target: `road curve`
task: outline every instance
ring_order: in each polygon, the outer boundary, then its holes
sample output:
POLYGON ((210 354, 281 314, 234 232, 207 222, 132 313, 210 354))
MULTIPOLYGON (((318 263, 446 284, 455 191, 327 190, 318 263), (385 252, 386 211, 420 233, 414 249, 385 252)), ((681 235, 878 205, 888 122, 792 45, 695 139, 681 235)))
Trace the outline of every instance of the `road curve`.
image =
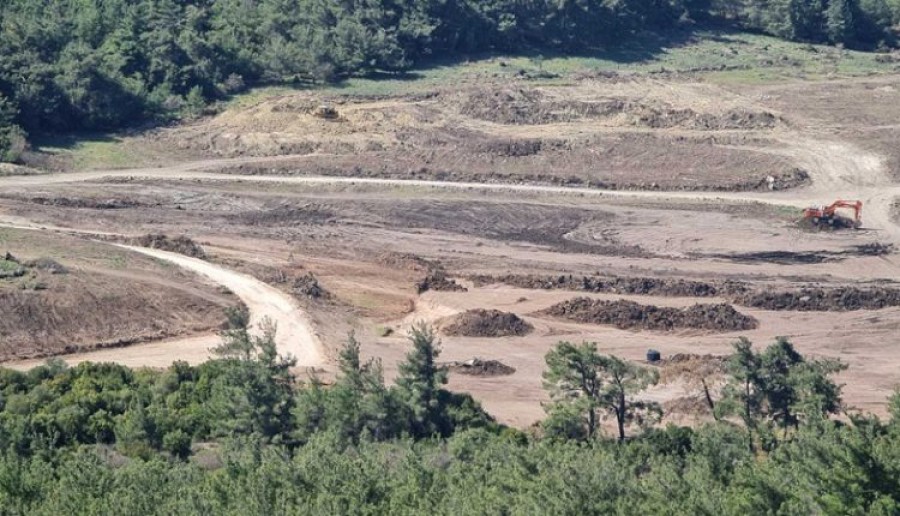
MULTIPOLYGON (((900 186, 892 182, 880 157, 844 143, 798 138, 790 142, 787 154, 812 172, 813 183, 811 187, 782 192, 751 193, 743 192, 685 192, 621 191, 542 185, 339 177, 241 175, 212 172, 215 168, 242 163, 290 159, 294 157, 225 159, 201 161, 169 167, 80 172, 30 176, 7 177, 0 179, 0 190, 14 190, 23 186, 90 181, 114 178, 185 180, 209 180, 256 183, 305 184, 351 184, 393 186, 415 186, 435 188, 511 192, 621 197, 643 199, 676 199, 702 201, 752 202, 800 207, 828 203, 837 198, 858 198, 866 202, 866 226, 883 231, 889 241, 900 245, 900 228, 892 220, 891 207, 894 197, 900 195, 900 186)), ((254 327, 267 317, 278 325, 277 341, 280 353, 294 355, 301 366, 318 367, 327 363, 322 346, 306 316, 295 300, 286 294, 258 280, 204 261, 164 251, 128 246, 133 251, 148 255, 196 272, 233 291, 249 308, 254 327)), ((113 360, 131 365, 154 365, 170 351, 170 360, 201 361, 208 357, 209 337, 176 340, 68 356, 66 360, 113 360), (202 353, 196 350, 205 345, 202 353)), ((31 229, 69 230, 16 222, 15 226, 31 229)))
MULTIPOLYGON (((259 280, 205 261, 166 251, 132 246, 118 245, 122 248, 168 262, 201 275, 233 292, 249 308, 251 325, 254 331, 258 331, 262 322, 268 319, 276 325, 276 343, 280 355, 296 357, 299 367, 322 367, 327 363, 320 339, 316 335, 304 311, 291 296, 259 280)), ((105 349, 59 356, 71 365, 84 361, 103 362, 114 362, 134 367, 166 367, 176 360, 182 360, 195 365, 211 358, 210 350, 222 341, 216 334, 203 336, 172 339, 120 348, 105 349)), ((42 364, 45 359, 6 362, 3 366, 23 370, 42 364)))
POLYGON ((277 325, 276 342, 280 355, 295 357, 299 366, 310 367, 320 367, 326 363, 322 346, 303 310, 297 301, 289 295, 265 283, 247 275, 235 272, 203 260, 157 249, 120 245, 125 249, 166 261, 201 275, 233 292, 249 309, 251 326, 258 331, 262 323, 267 320, 277 325))

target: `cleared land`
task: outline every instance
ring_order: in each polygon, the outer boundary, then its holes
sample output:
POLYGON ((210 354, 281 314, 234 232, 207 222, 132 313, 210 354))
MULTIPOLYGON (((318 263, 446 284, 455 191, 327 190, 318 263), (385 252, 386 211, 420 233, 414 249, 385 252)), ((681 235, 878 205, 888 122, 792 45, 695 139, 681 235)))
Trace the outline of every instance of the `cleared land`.
MULTIPOLYGON (((740 335, 764 346, 776 336, 789 336, 803 354, 840 357, 851 366, 841 377, 849 404, 880 413, 899 380, 893 339, 900 324, 900 274, 894 246, 900 246, 893 205, 900 156, 894 119, 900 102, 900 78, 877 66, 864 55, 825 50, 803 57, 801 46, 764 48, 757 39, 734 40, 738 67, 699 71, 697 63, 716 62, 712 46, 684 47, 665 59, 682 59, 679 74, 631 66, 584 73, 587 64, 549 59, 543 66, 559 78, 535 81, 516 71, 527 62, 492 60, 466 64, 464 79, 447 88, 448 70, 437 68, 408 83, 352 81, 343 91, 278 91, 239 99, 218 115, 141 136, 87 145, 116 156, 150 156, 162 149, 179 149, 162 161, 134 159, 145 168, 122 169, 115 159, 84 162, 67 173, 0 177, 0 223, 34 230, 4 230, 2 244, 25 261, 48 256, 71 270, 68 275, 45 274, 53 287, 37 292, 0 286, 10 299, 32 294, 52 305, 74 292, 110 291, 85 320, 108 323, 76 344, 79 351, 131 335, 120 322, 138 317, 183 338, 76 357, 153 365, 184 357, 198 337, 210 339, 224 306, 251 297, 246 291, 228 295, 190 272, 197 267, 166 265, 113 246, 149 234, 186 235, 202 246, 208 266, 269 289, 260 294, 284 301, 282 349, 301 356, 301 365, 331 367, 333 352, 350 329, 356 329, 366 355, 381 357, 389 377, 408 348, 403 333, 414 322, 466 322, 466 331, 443 335, 443 359, 453 364, 450 388, 471 392, 502 421, 524 427, 541 418, 543 356, 557 341, 597 341, 601 350, 639 361, 650 347, 662 351, 667 382, 647 394, 669 406, 673 421, 705 416, 685 378, 691 368, 715 362, 740 335), (841 198, 865 201, 862 231, 812 231, 797 224, 799 208, 841 198), (578 297, 588 309, 615 307, 616 317, 564 318, 547 310, 578 297), (126 269, 93 263, 97 276, 65 253, 83 247, 100 256, 128 256, 126 269), (760 66, 752 55, 785 55, 801 64, 760 66), (108 244, 49 232, 41 227, 99 234, 108 244), (315 116, 320 104, 335 106, 336 121, 315 116), (663 314, 663 323, 645 323, 648 312, 663 314), (130 286, 132 281, 150 282, 154 288, 130 286), (846 77, 818 81, 832 72, 846 77)), ((70 351, 63 342, 44 346, 5 339, 6 359, 70 351)), ((2 335, 38 336, 22 320, 3 318, 2 335)), ((69 336, 81 322, 68 316, 55 326, 69 336)))

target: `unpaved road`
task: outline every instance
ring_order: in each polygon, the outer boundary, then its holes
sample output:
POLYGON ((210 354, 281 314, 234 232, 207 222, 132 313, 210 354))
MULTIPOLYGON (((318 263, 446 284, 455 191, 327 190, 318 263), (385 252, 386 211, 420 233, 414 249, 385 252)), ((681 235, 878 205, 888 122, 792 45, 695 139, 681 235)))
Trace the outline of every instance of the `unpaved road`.
MULTIPOLYGON (((285 293, 256 279, 199 259, 161 250, 121 245, 120 247, 164 261, 194 272, 228 289, 241 299, 250 311, 250 325, 257 331, 266 320, 276 325, 276 342, 280 355, 297 357, 298 367, 320 367, 326 364, 325 355, 320 341, 297 301, 285 293)), ((210 358, 210 350, 222 341, 215 335, 178 339, 170 339, 160 342, 67 355, 65 359, 68 363, 113 361, 131 366, 166 367, 176 360, 182 360, 194 364, 200 363, 210 358)), ((13 362, 4 365, 14 368, 25 369, 44 363, 42 359, 13 362)))
MULTIPOLYGON (((221 166, 293 158, 246 158, 202 161, 170 167, 80 172, 33 176, 7 177, 0 179, 0 191, 14 191, 18 188, 53 183, 72 183, 118 178, 184 180, 208 180, 234 182, 298 184, 347 184, 487 190, 503 194, 514 194, 518 192, 642 198, 734 202, 755 202, 799 207, 829 203, 838 198, 864 200, 865 226, 885 232, 885 240, 900 246, 900 229, 891 221, 890 210, 894 197, 900 195, 900 185, 891 184, 880 157, 844 143, 797 138, 791 142, 791 157, 811 172, 813 179, 812 187, 784 192, 754 193, 614 191, 556 186, 336 177, 295 177, 223 174, 209 171, 221 166)), ((327 363, 322 346, 306 316, 295 300, 273 287, 252 278, 203 261, 163 251, 131 247, 132 251, 146 254, 196 272, 233 291, 250 309, 252 323, 257 326, 266 316, 276 323, 279 351, 297 356, 299 365, 317 367, 327 363)), ((69 356, 70 360, 112 360, 130 365, 163 366, 180 359, 198 363, 208 357, 208 349, 218 341, 215 336, 183 339, 69 356)), ((39 225, 0 217, 0 223, 41 230, 39 225)))

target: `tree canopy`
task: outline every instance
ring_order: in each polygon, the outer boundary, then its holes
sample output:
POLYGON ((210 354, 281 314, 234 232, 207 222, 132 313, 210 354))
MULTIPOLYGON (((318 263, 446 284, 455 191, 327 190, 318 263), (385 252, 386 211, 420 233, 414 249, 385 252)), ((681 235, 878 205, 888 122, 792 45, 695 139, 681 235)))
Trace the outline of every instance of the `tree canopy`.
POLYGON ((510 0, 96 0, 6 0, 0 3, 0 159, 15 160, 21 151, 24 133, 113 130, 146 120, 200 115, 205 104, 258 84, 328 82, 373 72, 396 73, 430 60, 483 52, 590 52, 625 45, 639 32, 664 32, 685 23, 732 17, 741 26, 796 40, 837 43, 849 46, 872 47, 894 43, 890 27, 900 22, 900 0, 615 0, 541 0, 525 2, 510 0))

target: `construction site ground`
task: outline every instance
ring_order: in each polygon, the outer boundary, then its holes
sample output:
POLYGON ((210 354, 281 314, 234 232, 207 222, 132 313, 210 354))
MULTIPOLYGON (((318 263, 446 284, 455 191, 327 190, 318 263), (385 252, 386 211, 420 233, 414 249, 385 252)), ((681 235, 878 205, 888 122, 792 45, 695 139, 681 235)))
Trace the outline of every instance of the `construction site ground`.
MULTIPOLYGON (((0 251, 30 259, 51 258, 70 270, 33 292, 0 278, 0 306, 6 306, 0 328, 4 364, 25 369, 56 353, 68 361, 99 360, 160 368, 180 359, 197 362, 208 358, 224 306, 244 302, 257 324, 267 317, 277 322, 280 349, 299 357, 299 366, 333 373, 337 347, 354 329, 366 355, 382 359, 389 380, 409 348, 404 333, 417 321, 438 325, 467 310, 486 309, 514 313, 535 329, 512 336, 467 337, 442 335, 442 361, 497 360, 504 374, 451 374, 450 389, 472 393, 499 421, 524 428, 542 418, 544 354, 560 340, 597 342, 600 351, 642 361, 651 347, 664 355, 724 355, 741 335, 761 347, 784 335, 805 355, 838 357, 850 366, 839 378, 849 406, 880 414, 900 380, 900 359, 895 336, 900 325, 900 307, 893 301, 859 310, 838 301, 815 309, 759 309, 737 294, 641 293, 559 288, 525 288, 486 278, 512 275, 676 279, 719 285, 736 282, 758 293, 854 287, 891 298, 900 287, 900 231, 893 202, 900 193, 900 75, 764 84, 718 84, 691 76, 610 75, 567 79, 557 84, 488 80, 455 88, 436 84, 410 94, 379 97, 297 92, 245 103, 197 121, 124 138, 122 145, 143 147, 146 158, 128 168, 101 169, 75 166, 40 174, 0 175, 0 251), (576 322, 547 314, 546 309, 577 297, 671 308, 725 304, 716 314, 737 313, 757 322, 737 332, 663 325, 646 328, 576 322), (77 292, 114 287, 113 295, 97 295, 84 319, 60 317, 57 330, 68 340, 43 339, 37 329, 44 319, 20 317, 23 291, 56 307, 77 292), (817 231, 797 224, 801 208, 840 199, 864 201, 861 230, 817 231), (148 233, 188 237, 202 247, 206 259, 121 244, 148 233), (421 290, 421 280, 436 271, 452 280, 421 290), (335 107, 338 119, 317 118, 315 111, 324 103, 335 107), (133 342, 95 351, 100 344, 117 339, 133 342)), ((682 421, 703 417, 688 381, 669 379, 646 394, 671 408, 668 419, 682 421)))

